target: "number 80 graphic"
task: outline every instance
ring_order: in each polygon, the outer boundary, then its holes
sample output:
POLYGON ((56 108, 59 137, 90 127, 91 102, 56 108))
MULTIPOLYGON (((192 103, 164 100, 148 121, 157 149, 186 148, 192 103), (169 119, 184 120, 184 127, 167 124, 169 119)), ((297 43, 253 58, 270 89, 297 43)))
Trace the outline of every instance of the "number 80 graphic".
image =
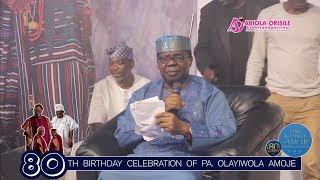
POLYGON ((41 175, 41 172, 45 177, 50 178, 58 178, 64 175, 66 171, 66 167, 65 162, 63 156, 58 152, 52 152, 46 153, 41 159, 40 157, 37 153, 30 151, 23 154, 22 159, 21 158, 22 163, 20 167, 21 174, 27 178, 32 179, 34 179, 41 175))

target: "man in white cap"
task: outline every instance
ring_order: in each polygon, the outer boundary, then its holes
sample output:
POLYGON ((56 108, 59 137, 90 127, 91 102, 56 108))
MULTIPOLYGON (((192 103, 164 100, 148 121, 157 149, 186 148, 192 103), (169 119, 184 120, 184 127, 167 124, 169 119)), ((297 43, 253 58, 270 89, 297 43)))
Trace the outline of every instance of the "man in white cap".
POLYGON ((90 107, 88 122, 90 128, 92 132, 100 127, 109 120, 120 113, 126 108, 128 101, 131 97, 134 91, 140 88, 144 85, 148 83, 150 80, 141 76, 132 73, 132 69, 135 64, 133 58, 133 52, 132 48, 128 47, 125 42, 121 42, 113 47, 107 49, 107 54, 110 55, 109 62, 109 70, 111 74, 97 83, 96 83, 94 88, 93 95, 90 107))
POLYGON ((54 129, 57 129, 57 133, 62 137, 63 149, 63 151, 64 155, 69 156, 71 152, 71 149, 73 145, 73 138, 74 130, 78 128, 79 127, 75 120, 69 116, 64 114, 64 106, 61 104, 56 104, 55 107, 56 115, 52 120, 51 122, 54 129))
MULTIPOLYGON (((155 122, 162 131, 162 135, 150 141, 143 136, 149 133, 141 131, 137 133, 135 128, 136 124, 129 107, 126 108, 124 115, 120 116, 117 122, 117 129, 115 132, 115 137, 120 147, 133 151, 132 156, 181 156, 200 155, 196 152, 206 152, 216 144, 232 136, 236 131, 236 123, 233 114, 223 93, 203 78, 189 75, 189 69, 192 63, 191 47, 190 38, 182 36, 163 36, 156 41, 157 57, 157 63, 162 78, 156 81, 152 81, 140 89, 134 92, 129 102, 129 104, 156 96, 165 102, 165 111, 154 116, 155 122), (180 94, 174 93, 173 84, 176 84, 180 82, 181 90, 180 94)), ((166 179, 189 179, 198 180, 202 179, 199 171, 143 171, 100 171, 98 179, 118 180, 125 179, 135 180, 136 179, 151 179, 155 180, 166 179)))

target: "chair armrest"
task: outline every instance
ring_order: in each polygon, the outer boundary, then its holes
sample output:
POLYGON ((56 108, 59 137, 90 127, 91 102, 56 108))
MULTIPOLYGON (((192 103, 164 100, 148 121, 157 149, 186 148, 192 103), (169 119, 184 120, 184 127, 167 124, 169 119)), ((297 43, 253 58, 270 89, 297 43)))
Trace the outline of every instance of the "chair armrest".
MULTIPOLYGON (((124 111, 109 121, 105 124, 99 129, 87 138, 80 146, 76 152, 76 156, 116 156, 126 155, 129 153, 119 147, 117 142, 114 136, 114 133, 117 128, 117 120, 124 112, 124 111)), ((78 180, 96 180, 98 177, 98 171, 77 171, 76 174, 78 180)))
POLYGON ((284 114, 282 110, 278 105, 271 103, 265 103, 248 112, 245 122, 239 127, 237 132, 234 136, 227 140, 215 146, 209 151, 207 155, 212 156, 248 156, 253 154, 270 134, 274 133, 274 131, 277 127, 281 126, 283 120, 284 114))
POLYGON ((80 146, 76 152, 77 157, 78 156, 117 156, 126 155, 130 152, 125 151, 125 150, 120 148, 118 145, 117 141, 114 136, 114 133, 117 128, 117 119, 125 112, 123 111, 105 124, 99 129, 87 138, 80 146))

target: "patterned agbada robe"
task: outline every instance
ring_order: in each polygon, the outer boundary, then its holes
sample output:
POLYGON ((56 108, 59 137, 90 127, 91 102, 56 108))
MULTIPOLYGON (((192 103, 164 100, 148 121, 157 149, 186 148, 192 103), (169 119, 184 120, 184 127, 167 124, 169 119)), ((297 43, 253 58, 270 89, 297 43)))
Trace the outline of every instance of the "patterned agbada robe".
MULTIPOLYGON (((0 70, 0 135, 4 140, 8 137, 13 137, 7 141, 16 141, 16 137, 23 120, 30 116, 30 110, 35 102, 43 104, 47 109, 46 113, 49 117, 53 117, 55 113, 53 105, 59 103, 65 104, 65 109, 77 122, 80 126, 80 130, 75 132, 75 141, 84 137, 87 124, 88 110, 95 80, 95 70, 90 41, 91 32, 90 11, 86 0, 38 0, 35 6, 31 6, 35 11, 35 16, 34 20, 39 24, 40 30, 36 37, 31 34, 37 34, 34 29, 29 31, 21 15, 15 15, 3 1, 1 1, 0 20, 1 41, 0 46, 0 59, 1 57, 0 70), (33 102, 29 101, 30 97, 34 98, 33 102), (39 22, 42 16, 42 24, 39 22)), ((10 145, 11 149, 17 147, 17 145, 10 145)), ((12 142, 6 142, 7 145, 12 142)))
POLYGON ((52 137, 49 144, 48 148, 50 151, 52 150, 61 151, 59 152, 63 153, 63 148, 62 139, 60 135, 56 133, 55 136, 56 137, 52 137))
POLYGON ((55 116, 53 104, 62 103, 66 105, 66 110, 77 122, 80 126, 80 131, 75 131, 75 140, 82 139, 85 135, 85 131, 87 123, 88 109, 95 80, 95 70, 90 41, 91 32, 90 11, 88 7, 87 0, 38 0, 35 6, 31 8, 36 10, 34 20, 40 25, 38 29, 29 31, 21 15, 15 15, 9 8, 6 3, 11 1, 1 1, 0 20, 0 56, 1 60, 0 67, 0 135, 5 142, 5 144, 11 146, 4 151, 8 151, 18 146, 15 142, 19 132, 19 127, 24 119, 31 115, 30 112, 34 102, 39 102, 49 108, 46 113, 51 117, 55 116), (30 97, 36 98, 33 102, 28 101, 30 97), (40 19, 43 22, 41 26, 40 19))
MULTIPOLYGON (((190 80, 187 84, 181 91, 180 95, 182 99, 186 104, 177 114, 178 118, 183 121, 189 123, 192 128, 192 143, 187 142, 182 135, 173 136, 165 131, 162 136, 150 141, 145 141, 142 136, 136 133, 135 128, 136 124, 128 105, 125 111, 125 114, 119 117, 117 121, 117 129, 114 134, 120 147, 128 149, 133 149, 133 153, 128 156, 182 156, 197 155, 197 152, 205 152, 218 143, 223 141, 229 138, 236 133, 236 122, 228 103, 223 93, 218 89, 202 78, 194 76, 190 76, 190 80)), ((202 179, 199 171, 173 171, 169 172, 159 171, 101 171, 98 180, 106 179, 111 180, 123 180, 128 179, 132 180, 141 179, 150 179, 154 180, 171 179, 191 179, 198 180, 202 179)), ((129 100, 129 104, 146 99, 157 96, 162 100, 170 93, 163 86, 165 80, 161 79, 156 81, 152 81, 138 90, 134 92, 131 99, 129 100)))
POLYGON ((45 140, 40 134, 36 134, 33 140, 33 142, 32 149, 40 153, 41 154, 45 154, 43 153, 47 152, 47 144, 45 140))
MULTIPOLYGON (((52 127, 52 125, 48 117, 42 115, 40 119, 38 119, 33 116, 30 117, 25 120, 21 127, 24 131, 24 134, 29 136, 30 139, 33 139, 37 132, 37 129, 42 126, 45 130, 44 131, 43 139, 45 140, 46 144, 49 144, 50 140, 50 130, 52 127)), ((31 143, 30 145, 31 140, 30 140, 26 142, 26 149, 29 150, 31 149, 31 143)))
POLYGON ((47 109, 47 116, 52 117, 55 115, 54 104, 60 103, 65 105, 65 110, 79 125, 79 130, 75 130, 75 141, 85 138, 90 101, 95 79, 95 75, 94 62, 92 58, 92 50, 90 44, 89 38, 91 34, 90 12, 86 0, 44 0, 43 21, 43 30, 39 38, 33 41, 30 40, 28 44, 31 67, 31 76, 33 80, 33 85, 35 101, 44 105, 47 109))
POLYGON ((51 117, 55 116, 54 104, 60 103, 65 105, 65 110, 79 125, 79 130, 75 130, 75 142, 85 137, 90 101, 95 79, 95 73, 94 62, 92 58, 92 51, 89 38, 91 34, 90 12, 86 0, 44 0, 43 23, 43 30, 39 38, 33 41, 29 40, 28 48, 29 52, 31 66, 30 73, 33 85, 35 102, 43 104, 47 109, 46 114, 51 117))
POLYGON ((19 78, 18 58, 17 51, 15 33, 15 26, 14 22, 15 18, 14 14, 4 2, 0 1, 1 5, 0 6, 0 57, 1 61, 0 66, 0 134, 1 138, 8 147, 6 147, 6 151, 17 147, 16 140, 17 135, 20 128, 21 122, 19 124, 18 120, 20 115, 19 110, 19 78))

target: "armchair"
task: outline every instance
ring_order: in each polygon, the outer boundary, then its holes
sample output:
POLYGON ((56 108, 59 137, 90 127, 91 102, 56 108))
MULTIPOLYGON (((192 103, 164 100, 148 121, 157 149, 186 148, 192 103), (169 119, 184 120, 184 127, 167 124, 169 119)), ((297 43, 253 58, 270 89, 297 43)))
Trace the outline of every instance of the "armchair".
MULTIPOLYGON (((283 126, 282 122, 284 114, 278 105, 266 102, 267 99, 270 95, 270 91, 264 87, 240 86, 219 86, 218 88, 224 92, 226 99, 227 99, 237 121, 238 131, 234 136, 208 149, 208 153, 202 155, 213 156, 262 156, 266 155, 265 148, 266 143, 272 139, 277 139, 280 131, 283 126)), ((79 148, 76 152, 77 156, 120 156, 129 154, 129 152, 119 147, 116 140, 113 135, 116 129, 117 123, 117 119, 123 112, 108 122, 99 130, 87 138, 87 139, 79 148)), ((236 172, 237 171, 229 172, 223 171, 221 172, 202 172, 203 179, 208 180, 220 180, 224 179, 231 180, 246 180, 257 179, 262 180, 263 178, 276 180, 279 179, 279 172, 258 172, 248 171, 236 172)), ((97 179, 97 172, 82 172, 78 171, 77 176, 78 180, 93 180, 97 179)))

